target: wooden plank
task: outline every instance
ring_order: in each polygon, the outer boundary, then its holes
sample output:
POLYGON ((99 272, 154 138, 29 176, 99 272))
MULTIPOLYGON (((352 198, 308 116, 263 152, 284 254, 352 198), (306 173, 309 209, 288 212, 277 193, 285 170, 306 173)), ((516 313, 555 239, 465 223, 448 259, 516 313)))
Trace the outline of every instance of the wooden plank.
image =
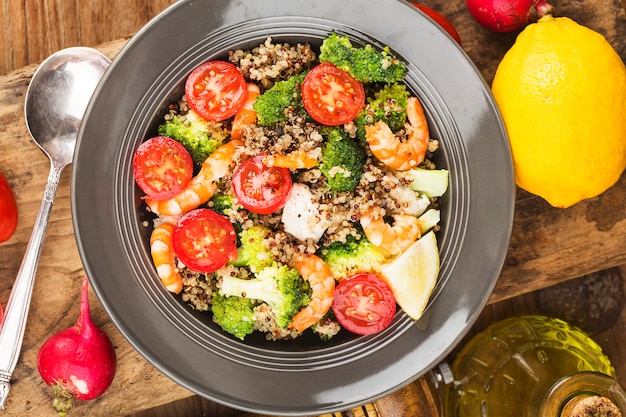
MULTIPOLYGON (((13 47, 0 49, 0 95, 0 168, 15 190, 20 214, 18 229, 12 239, 0 245, 0 275, 6 278, 0 281, 0 301, 6 302, 28 240, 45 185, 49 167, 46 158, 30 141, 23 119, 23 99, 34 64, 16 71, 12 69, 39 62, 56 49, 79 44, 90 46, 129 35, 151 16, 173 1, 157 0, 138 0, 130 5, 125 0, 95 1, 41 0, 37 2, 10 0, 3 0, 0 7, 0 17, 5 24, 0 32, 0 43, 13 47)), ((626 235, 625 212, 626 185, 623 180, 603 195, 566 210, 553 209, 538 198, 519 191, 513 235, 504 270, 490 301, 502 300, 607 267, 626 263, 626 254, 622 247, 626 235)), ((69 204, 69 169, 64 174, 52 212, 42 254, 22 357, 14 375, 15 381, 4 415, 49 415, 50 394, 36 371, 36 354, 42 341, 50 335, 72 324, 76 319, 76 304, 83 272, 73 237, 69 204)), ((112 337, 118 356, 118 374, 112 386, 101 399, 77 404, 76 415, 126 415, 193 396, 191 392, 179 386, 152 367, 133 349, 112 324, 98 302, 92 297, 94 321, 112 337)), ((462 0, 440 1, 423 2, 441 11, 455 24, 463 40, 464 49, 480 69, 486 80, 491 81, 498 61, 514 40, 515 35, 496 35, 481 28, 469 18, 462 0)), ((606 0, 559 1, 559 14, 569 15, 605 34, 624 59, 626 52, 624 12, 617 3, 606 0)), ((416 388, 412 385, 377 403, 375 410, 382 417, 390 417, 390 409, 406 406, 407 392, 416 388)), ((126 38, 99 47, 112 58, 126 42, 126 38)), ((214 407, 227 417, 230 411, 214 407)), ((624 334, 614 336, 623 343, 624 334)))
POLYGON ((91 0, 3 0, 0 4, 0 20, 3 24, 0 30, 0 68, 0 74, 5 74, 13 70, 41 61, 57 50, 72 46, 96 46, 106 42, 127 37, 136 32, 152 18, 176 0, 111 0, 105 1, 91 0))

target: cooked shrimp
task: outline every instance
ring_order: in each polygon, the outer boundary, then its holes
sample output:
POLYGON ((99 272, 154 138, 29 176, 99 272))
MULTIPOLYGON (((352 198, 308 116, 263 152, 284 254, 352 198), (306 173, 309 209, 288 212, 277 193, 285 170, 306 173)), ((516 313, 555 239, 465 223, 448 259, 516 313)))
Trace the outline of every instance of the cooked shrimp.
POLYGON ((383 218, 377 217, 370 211, 361 216, 360 222, 364 232, 369 241, 376 246, 393 255, 400 254, 405 250, 420 237, 420 229, 417 217, 405 214, 397 214, 392 216, 394 220, 393 225, 386 223, 383 218))
POLYGON ((416 97, 409 97, 406 108, 409 123, 404 124, 408 134, 405 140, 402 140, 396 136, 385 122, 379 120, 375 125, 365 127, 366 133, 366 139, 373 155, 390 168, 397 170, 407 170, 416 166, 424 160, 429 144, 429 130, 423 109, 419 101, 416 97))
POLYGON ((241 140, 243 129, 247 126, 254 124, 257 120, 257 114, 253 107, 257 97, 260 95, 260 88, 255 84, 247 83, 248 97, 246 102, 243 107, 235 116, 232 123, 231 132, 231 140, 241 140))
POLYGON ((292 321, 288 327, 296 329, 298 332, 302 332, 316 323, 328 312, 332 305, 335 286, 335 280, 332 275, 330 268, 322 259, 315 255, 300 256, 296 261, 295 266, 302 277, 310 283, 312 290, 311 300, 309 304, 294 316, 292 321))
POLYGON ((204 161, 200 171, 191 181, 185 190, 171 198, 163 200, 158 200, 146 199, 146 203, 152 212, 161 215, 170 216, 181 215, 207 202, 216 191, 216 181, 227 175, 234 158, 236 148, 244 144, 240 141, 232 141, 221 146, 204 161))
POLYGON ((315 167, 317 164, 317 159, 307 152, 303 150, 298 150, 285 154, 280 154, 280 153, 268 155, 267 156, 264 161, 267 166, 274 167, 278 167, 294 169, 309 169, 315 167))
POLYGON ((151 235, 150 244, 152 258, 158 275, 161 281, 168 291, 178 294, 182 289, 182 277, 177 267, 172 244, 172 234, 174 227, 171 223, 163 223, 154 229, 151 235))

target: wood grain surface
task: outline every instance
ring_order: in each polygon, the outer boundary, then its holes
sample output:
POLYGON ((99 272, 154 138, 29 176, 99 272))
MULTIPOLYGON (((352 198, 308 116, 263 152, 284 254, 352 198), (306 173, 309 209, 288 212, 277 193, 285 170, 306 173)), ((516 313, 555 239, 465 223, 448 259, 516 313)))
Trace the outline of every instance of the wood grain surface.
MULTIPOLYGON (((15 191, 20 215, 17 233, 0 247, 0 304, 5 305, 27 244, 46 183, 49 167, 47 159, 30 140, 23 119, 24 94, 36 64, 58 49, 75 45, 95 46, 113 58, 129 37, 174 0, 0 0, 0 43, 0 163, 0 168, 15 191)), ((513 306, 522 294, 613 266, 626 264, 626 252, 623 248, 626 237, 626 178, 622 177, 619 183, 602 195, 565 210, 551 208, 542 200, 518 189, 513 233, 505 266, 489 303, 511 299, 513 306)), ((38 375, 35 356, 44 339, 74 323, 76 319, 80 279, 84 273, 73 236, 70 208, 70 169, 62 177, 46 234, 21 358, 13 376, 13 387, 3 414, 9 416, 50 416, 50 392, 38 375)), ((72 415, 129 415, 193 396, 191 392, 171 381, 143 359, 118 332, 96 299, 91 297, 94 321, 113 338, 119 361, 117 375, 110 389, 99 400, 78 403, 72 415)), ((426 0, 422 2, 443 14, 456 26, 463 42, 463 47, 489 85, 499 61, 515 39, 515 34, 495 34, 482 28, 470 17, 462 0, 426 0)), ((626 21, 621 4, 616 0, 589 0, 561 1, 553 0, 557 15, 569 16, 605 35, 621 56, 626 59, 626 21)), ((392 417, 404 405, 420 391, 421 380, 378 402, 375 415, 365 407, 352 415, 392 417)), ((203 403, 201 412, 208 415, 229 417, 242 414, 213 403, 203 403)))
POLYGON ((4 45, 0 52, 0 75, 28 65, 40 62, 53 52, 71 46, 96 46, 110 41, 128 37, 135 33, 153 17, 175 2, 174 0, 111 0, 107 1, 93 0, 2 0, 0 10, 0 22, 4 22, 0 31, 0 45, 4 45))

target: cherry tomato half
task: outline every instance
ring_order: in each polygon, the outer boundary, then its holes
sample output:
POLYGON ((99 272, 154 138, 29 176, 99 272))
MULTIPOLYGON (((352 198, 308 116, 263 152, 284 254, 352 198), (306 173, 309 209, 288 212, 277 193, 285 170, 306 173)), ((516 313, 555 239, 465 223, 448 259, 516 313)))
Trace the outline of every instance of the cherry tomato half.
POLYGON ((188 151, 178 142, 168 137, 155 137, 142 143, 135 152, 133 160, 133 168, 135 181, 148 198, 158 200, 166 199, 178 194, 187 187, 193 175, 193 161, 188 151))
POLYGON ((172 243, 175 254, 181 262, 194 271, 203 272, 213 272, 237 257, 236 238, 236 233, 232 224, 223 216, 209 209, 196 209, 187 213, 177 222, 172 234, 172 243))
POLYGON ((422 11, 430 17, 436 22, 447 32, 452 36, 459 45, 461 45, 461 39, 458 33, 454 27, 449 20, 448 20, 442 15, 436 11, 428 7, 414 2, 409 2, 414 6, 422 11))
POLYGON ((325 62, 313 68, 305 77, 302 84, 302 102, 307 113, 316 121, 324 125, 331 126, 341 125, 349 122, 355 118, 365 103, 365 93, 362 83, 354 79, 351 75, 328 62, 325 62))
POLYGON ((234 171, 232 184, 235 194, 240 204, 247 209, 255 213, 262 214, 271 214, 282 208, 285 204, 289 196, 292 184, 290 173, 287 168, 275 167, 267 167, 264 163, 265 154, 259 154, 246 160, 234 171))
POLYGON ((390 325, 396 312, 396 303, 394 295, 387 284, 374 274, 362 273, 342 280, 337 285, 335 289, 332 309, 341 326, 353 333, 364 335, 378 333, 390 325))
POLYGON ((189 106, 203 118, 213 121, 222 121, 234 116, 244 105, 247 99, 248 92, 244 76, 233 64, 223 61, 209 61, 198 66, 191 72, 186 81, 185 92, 189 106))
POLYGON ((18 210, 14 194, 8 182, 1 172, 0 174, 0 242, 7 241, 12 236, 16 229, 18 221, 18 210))

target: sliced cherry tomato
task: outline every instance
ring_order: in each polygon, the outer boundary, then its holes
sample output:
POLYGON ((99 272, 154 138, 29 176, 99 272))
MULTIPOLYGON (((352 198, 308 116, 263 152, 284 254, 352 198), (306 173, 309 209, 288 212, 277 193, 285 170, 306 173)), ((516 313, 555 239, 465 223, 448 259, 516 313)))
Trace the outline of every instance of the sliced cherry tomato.
POLYGON ((275 167, 267 167, 264 163, 265 154, 259 154, 246 160, 234 171, 232 184, 235 194, 240 204, 247 209, 255 213, 262 214, 268 214, 273 213, 282 208, 285 204, 289 196, 292 185, 290 173, 287 168, 275 167))
POLYGON ((236 238, 236 233, 232 224, 223 216, 209 209, 195 209, 184 215, 177 223, 172 234, 172 243, 175 254, 182 263, 192 270, 202 272, 213 272, 237 257, 236 238))
POLYGON ((448 20, 442 15, 436 11, 428 7, 414 2, 409 2, 414 6, 422 11, 430 17, 436 22, 446 31, 452 36, 459 45, 461 45, 461 39, 458 33, 454 27, 449 20, 448 20))
POLYGON ((342 280, 337 285, 335 289, 332 309, 341 326, 351 332, 362 335, 373 334, 381 331, 387 327, 392 321, 396 311, 396 303, 394 295, 387 284, 374 274, 362 273, 342 280))
POLYGON ((222 121, 234 116, 244 105, 247 99, 248 92, 244 76, 233 64, 223 61, 209 61, 198 66, 191 72, 186 81, 185 92, 189 106, 203 118, 213 121, 222 121))
POLYGON ((362 83, 354 79, 351 75, 328 62, 325 62, 313 68, 304 79, 302 85, 302 99, 305 110, 315 120, 323 125, 334 126, 341 125, 349 122, 355 118, 365 103, 365 93, 362 83))
POLYGON ((133 168, 135 180, 140 189, 145 193, 148 198, 158 200, 166 199, 178 194, 187 187, 193 175, 193 161, 188 151, 178 142, 168 137, 155 137, 142 143, 135 152, 133 163, 133 168))
POLYGON ((18 221, 18 210, 14 194, 8 182, 1 172, 0 174, 0 242, 7 241, 12 236, 16 229, 18 221))

